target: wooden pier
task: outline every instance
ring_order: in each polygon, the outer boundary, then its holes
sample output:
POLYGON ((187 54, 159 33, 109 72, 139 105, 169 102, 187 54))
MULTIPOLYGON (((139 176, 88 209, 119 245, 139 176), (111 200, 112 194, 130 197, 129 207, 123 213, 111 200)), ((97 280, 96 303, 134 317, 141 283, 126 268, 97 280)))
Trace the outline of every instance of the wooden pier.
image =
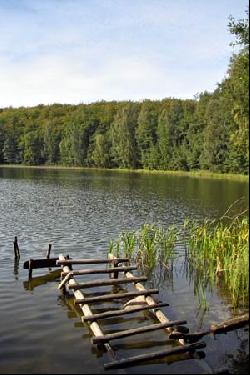
POLYGON ((58 287, 65 292, 67 289, 73 292, 75 300, 75 305, 79 306, 83 314, 82 321, 89 323, 89 327, 93 335, 92 344, 103 345, 112 356, 114 360, 104 365, 105 369, 124 367, 154 359, 157 359, 180 353, 193 352, 197 349, 202 349, 206 346, 203 342, 186 344, 183 338, 176 338, 173 342, 178 342, 179 346, 165 349, 161 351, 148 353, 123 359, 117 359, 110 343, 114 340, 121 339, 131 336, 138 335, 157 330, 163 330, 168 334, 181 334, 189 332, 188 328, 181 325, 188 323, 184 320, 180 320, 170 321, 159 308, 169 305, 166 303, 160 303, 152 296, 159 293, 159 289, 147 289, 140 283, 147 280, 146 276, 135 277, 131 271, 138 268, 134 265, 129 265, 129 258, 117 258, 110 254, 107 259, 67 259, 61 254, 56 264, 62 266, 62 279, 58 287), (158 321, 158 323, 149 322, 149 324, 142 327, 124 330, 113 333, 104 333, 99 325, 101 320, 124 315, 137 313, 142 311, 149 311, 158 321), (82 290, 104 286, 114 286, 130 284, 134 287, 134 291, 111 293, 90 297, 85 296, 82 290), (119 300, 122 305, 120 309, 102 312, 96 314, 92 312, 91 305, 102 302, 111 302, 115 300, 119 300), (92 274, 107 274, 110 278, 81 282, 77 282, 75 276, 86 276, 92 274), (74 265, 88 265, 90 264, 106 264, 109 268, 72 270, 74 265))
POLYGON ((183 353, 189 353, 193 354, 196 350, 204 349, 206 347, 205 343, 198 341, 204 336, 208 334, 224 333, 231 329, 241 327, 249 322, 249 318, 248 313, 238 319, 233 319, 227 322, 212 326, 207 330, 203 332, 193 333, 189 333, 189 329, 185 326, 187 320, 170 320, 160 309, 169 305, 165 302, 160 302, 153 296, 159 293, 158 289, 145 288, 142 282, 148 281, 146 276, 134 276, 132 272, 137 269, 137 265, 130 265, 129 258, 116 258, 113 254, 109 254, 107 259, 72 259, 68 256, 61 255, 57 258, 50 258, 51 244, 46 258, 40 259, 32 259, 24 263, 24 268, 29 269, 29 279, 32 279, 32 270, 38 268, 46 268, 61 267, 61 281, 58 288, 66 294, 66 291, 73 293, 74 299, 74 304, 80 308, 82 314, 81 318, 84 323, 87 323, 93 335, 91 343, 104 347, 111 357, 111 362, 104 364, 104 369, 120 368, 137 364, 143 362, 149 361, 183 353), (120 340, 127 337, 144 334, 155 330, 161 330, 167 334, 168 347, 163 350, 149 353, 143 353, 139 355, 123 359, 117 357, 117 353, 112 349, 111 342, 114 340, 120 340), (148 324, 142 327, 128 329, 109 333, 104 333, 100 325, 102 320, 125 315, 138 313, 139 312, 149 312, 157 323, 153 323, 149 320, 148 324), (121 291, 113 293, 105 293, 90 297, 85 295, 83 290, 105 286, 117 287, 121 285, 131 285, 134 291, 121 291), (119 309, 108 309, 100 313, 93 313, 92 305, 104 302, 113 302, 122 304, 119 309), (78 282, 75 277, 85 277, 89 275, 101 275, 106 275, 106 278, 91 280, 84 279, 83 282, 78 282), (73 269, 74 265, 101 265, 101 268, 95 268, 73 269), (169 340, 173 341, 173 346, 169 346, 169 340))

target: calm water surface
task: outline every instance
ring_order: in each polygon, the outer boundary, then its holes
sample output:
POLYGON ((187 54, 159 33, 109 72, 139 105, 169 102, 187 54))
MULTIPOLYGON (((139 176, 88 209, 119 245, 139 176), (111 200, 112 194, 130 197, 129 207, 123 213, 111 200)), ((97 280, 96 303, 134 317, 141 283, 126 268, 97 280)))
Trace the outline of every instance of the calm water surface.
MULTIPOLYGON (((146 175, 109 172, 0 168, 0 363, 0 374, 42 373, 71 373, 88 374, 110 372, 103 370, 103 364, 109 361, 108 355, 91 344, 88 327, 82 324, 79 313, 57 290, 58 279, 52 281, 39 279, 32 284, 27 282, 27 270, 23 270, 23 261, 45 255, 50 242, 52 246, 54 256, 62 253, 77 257, 106 257, 108 241, 115 238, 124 230, 137 229, 144 223, 157 223, 167 227, 172 224, 181 223, 184 217, 202 218, 206 216, 217 217, 223 214, 230 204, 243 196, 242 207, 248 203, 248 184, 243 182, 160 175, 146 175), (15 262, 13 256, 13 237, 18 235, 21 254, 20 263, 15 262)), ((243 329, 223 335, 204 337, 207 346, 204 359, 196 359, 186 355, 131 367, 116 373, 208 373, 215 369, 227 366, 234 373, 245 373, 248 360, 248 332, 243 329)), ((206 328, 213 322, 218 322, 231 317, 232 313, 224 295, 218 290, 207 292, 209 311, 204 311, 199 305, 198 297, 194 295, 194 284, 187 278, 183 265, 183 259, 181 255, 175 262, 171 275, 161 281, 159 299, 171 305, 163 309, 170 319, 187 319, 191 332, 206 328)), ((161 331, 143 335, 143 341, 140 335, 122 340, 114 341, 113 346, 119 358, 155 351, 168 347, 167 336, 161 331)), ((111 319, 101 322, 101 326, 105 332, 146 325, 149 317, 143 313, 118 319, 111 319)), ((47 269, 34 271, 34 277, 47 273, 47 269)), ((149 280, 148 286, 155 286, 155 280, 149 280)), ((111 291, 107 287, 99 290, 111 291)), ((104 307, 95 305, 96 310, 104 307)))

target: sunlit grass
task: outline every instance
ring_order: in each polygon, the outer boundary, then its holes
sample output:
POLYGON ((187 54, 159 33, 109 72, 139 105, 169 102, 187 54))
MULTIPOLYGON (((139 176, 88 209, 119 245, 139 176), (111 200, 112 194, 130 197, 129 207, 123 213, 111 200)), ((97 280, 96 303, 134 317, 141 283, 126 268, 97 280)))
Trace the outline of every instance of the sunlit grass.
POLYGON ((136 261, 143 269, 152 270, 157 265, 160 260, 162 264, 167 264, 169 260, 173 255, 175 242, 176 242, 178 230, 172 226, 167 230, 152 224, 145 224, 137 231, 123 232, 116 241, 110 241, 108 251, 118 256, 124 256, 136 261))
POLYGON ((189 274, 193 278, 195 287, 204 289, 208 287, 212 290, 215 286, 223 289, 230 297, 233 307, 244 306, 248 303, 249 282, 248 278, 249 266, 248 258, 249 254, 248 243, 249 236, 248 231, 248 219, 237 217, 226 223, 221 219, 217 221, 211 220, 206 220, 202 223, 190 222, 185 224, 186 233, 188 238, 187 251, 189 274))
POLYGON ((226 179, 239 181, 244 182, 249 182, 249 176, 241 174, 233 173, 217 173, 206 170, 195 170, 185 171, 179 170, 175 171, 171 170, 145 169, 139 169, 117 168, 107 168, 87 167, 59 165, 55 165, 47 164, 42 165, 30 166, 22 164, 0 164, 0 168, 15 168, 38 169, 72 170, 81 171, 104 171, 123 173, 147 174, 166 175, 179 176, 183 176, 195 178, 214 179, 226 179))
POLYGON ((208 306, 206 296, 206 292, 212 292, 215 288, 228 298, 233 307, 246 307, 248 303, 249 282, 248 278, 249 266, 248 257, 249 255, 248 244, 249 235, 248 230, 248 218, 239 216, 226 221, 224 217, 216 221, 206 219, 202 222, 193 221, 186 219, 181 227, 171 226, 166 230, 161 227, 151 224, 145 224, 137 231, 123 232, 117 240, 110 241, 108 251, 118 256, 124 256, 136 261, 139 266, 145 271, 152 274, 158 269, 165 266, 166 270, 175 257, 177 240, 182 236, 186 251, 185 250, 184 261, 187 279, 194 284, 194 293, 198 298, 200 307, 207 310, 208 306))

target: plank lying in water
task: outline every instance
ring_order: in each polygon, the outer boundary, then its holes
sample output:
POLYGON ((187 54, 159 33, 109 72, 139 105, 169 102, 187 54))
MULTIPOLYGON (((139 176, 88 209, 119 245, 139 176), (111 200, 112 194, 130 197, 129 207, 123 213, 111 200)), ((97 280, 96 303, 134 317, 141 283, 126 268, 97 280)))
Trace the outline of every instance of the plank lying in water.
POLYGON ((58 260, 57 263, 59 265, 64 265, 81 264, 107 264, 114 263, 114 260, 116 263, 120 263, 129 262, 129 259, 127 258, 116 258, 115 260, 109 259, 72 259, 58 260))
POLYGON ((32 269, 45 268, 59 267, 61 266, 57 264, 58 258, 52 258, 46 259, 48 258, 44 258, 42 259, 33 259, 24 262, 23 268, 25 269, 29 269, 30 267, 30 262, 31 260, 31 263, 32 269))
POLYGON ((152 324, 147 326, 145 326, 138 328, 125 330, 114 333, 104 335, 99 337, 97 336, 92 339, 93 344, 101 344, 109 342, 109 341, 134 335, 157 330, 170 327, 176 326, 180 324, 184 324, 188 323, 184 320, 177 320, 175 321, 171 321, 167 323, 152 324))
POLYGON ((125 284, 142 281, 146 281, 147 279, 147 277, 143 276, 141 277, 136 277, 129 279, 125 278, 124 280, 123 278, 117 279, 100 279, 82 283, 77 283, 77 285, 69 285, 69 289, 73 289, 76 290, 80 289, 89 288, 95 287, 112 285, 125 284))
POLYGON ((147 310, 156 309, 167 306, 169 306, 169 304, 165 303, 158 303, 160 304, 156 304, 149 306, 149 305, 138 307, 132 308, 128 308, 117 310, 109 311, 97 314, 93 314, 92 316, 86 316, 81 319, 84 321, 94 321, 100 319, 104 319, 106 318, 118 316, 130 314, 138 312, 147 310))
POLYGON ((209 333, 216 334, 223 334, 235 329, 240 328, 248 324, 249 324, 249 314, 244 314, 244 315, 236 317, 220 323, 211 325, 207 330, 201 332, 184 334, 180 333, 173 333, 168 337, 171 339, 179 339, 181 338, 185 340, 185 342, 192 343, 196 342, 206 335, 211 334, 209 333))
POLYGON ((158 294, 160 290, 156 289, 147 289, 149 290, 130 292, 126 293, 106 294, 101 296, 84 298, 85 299, 77 299, 75 302, 75 304, 95 303, 98 302, 108 301, 116 299, 139 296, 153 294, 158 294))
POLYGON ((184 353, 189 351, 193 351, 199 349, 203 349, 206 345, 207 344, 200 342, 202 343, 184 345, 170 349, 151 353, 139 355, 115 361, 105 364, 104 363, 104 368, 107 369, 113 369, 117 368, 124 367, 146 361, 153 360, 169 356, 171 355, 184 353))
POLYGON ((92 274, 107 274, 117 272, 125 272, 138 269, 137 268, 137 266, 130 266, 126 267, 113 267, 101 269, 93 269, 77 270, 68 272, 62 272, 62 277, 68 276, 68 275, 72 276, 76 276, 92 274))

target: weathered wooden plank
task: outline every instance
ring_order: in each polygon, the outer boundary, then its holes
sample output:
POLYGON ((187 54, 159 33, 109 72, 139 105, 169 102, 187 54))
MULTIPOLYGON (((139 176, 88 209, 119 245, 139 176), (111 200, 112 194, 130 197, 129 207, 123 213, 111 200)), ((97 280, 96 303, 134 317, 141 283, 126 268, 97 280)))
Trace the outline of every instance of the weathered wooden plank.
POLYGON ((169 304, 165 303, 158 303, 160 304, 150 305, 152 306, 146 305, 142 306, 133 308, 128 308, 117 310, 109 311, 97 314, 93 314, 92 316, 86 316, 81 319, 84 321, 95 321, 95 320, 108 318, 118 316, 130 314, 142 311, 160 308, 165 306, 169 306, 169 304))
POLYGON ((206 347, 206 343, 196 343, 198 344, 193 344, 185 345, 165 350, 156 352, 139 355, 115 361, 105 364, 104 363, 104 368, 107 369, 113 369, 117 368, 124 367, 146 361, 153 360, 173 355, 184 353, 190 351, 194 351, 198 349, 202 349, 206 347))
POLYGON ((234 329, 239 328, 247 324, 249 324, 249 313, 246 313, 246 314, 233 318, 230 319, 217 324, 212 324, 210 327, 210 332, 213 333, 224 333, 234 329))
MULTIPOLYGON (((80 264, 107 264, 114 263, 114 260, 110 259, 66 259, 64 260, 58 260, 57 263, 59 265, 80 264)), ((117 262, 120 263, 129 262, 129 259, 127 258, 117 258, 117 262)))
POLYGON ((80 289, 96 287, 103 286, 114 285, 125 284, 142 281, 146 281, 147 279, 147 277, 143 276, 141 277, 136 277, 128 279, 127 278, 113 279, 100 279, 82 283, 77 283, 77 285, 69 285, 69 289, 73 289, 76 290, 80 289))
POLYGON ((75 304, 81 304, 88 303, 86 304, 113 300, 115 299, 119 299, 131 297, 146 295, 153 294, 158 294, 160 290, 156 289, 147 289, 149 290, 131 292, 123 293, 110 294, 106 294, 101 296, 84 298, 85 299, 79 299, 75 301, 75 304))
POLYGON ((184 339, 185 342, 192 343, 196 342, 206 335, 211 334, 209 333, 216 334, 221 334, 235 329, 240 328, 248 324, 249 324, 249 314, 244 314, 244 315, 234 318, 228 320, 220 323, 211 325, 208 329, 201 332, 184 334, 182 333, 177 332, 170 334, 169 338, 172 339, 184 339))
MULTIPOLYGON (((32 259, 32 269, 45 268, 59 267, 61 266, 56 263, 58 259, 59 258, 52 258, 46 259, 48 258, 43 258, 41 259, 32 259)), ((29 265, 30 261, 25 261, 23 267, 25 269, 29 269, 29 265)))
POLYGON ((175 320, 177 321, 172 321, 168 323, 151 324, 151 325, 120 331, 115 333, 107 334, 104 335, 99 337, 97 336, 92 339, 93 344, 98 344, 108 342, 112 340, 118 339, 138 334, 140 334, 165 328, 171 327, 175 326, 179 324, 186 324, 186 320, 179 320, 181 321, 175 320))
POLYGON ((137 268, 137 266, 130 266, 126 267, 113 267, 101 269, 90 269, 80 270, 70 271, 69 273, 63 272, 62 273, 62 277, 64 277, 68 275, 73 276, 78 276, 92 274, 109 274, 115 272, 113 271, 120 272, 125 272, 138 269, 137 268))

